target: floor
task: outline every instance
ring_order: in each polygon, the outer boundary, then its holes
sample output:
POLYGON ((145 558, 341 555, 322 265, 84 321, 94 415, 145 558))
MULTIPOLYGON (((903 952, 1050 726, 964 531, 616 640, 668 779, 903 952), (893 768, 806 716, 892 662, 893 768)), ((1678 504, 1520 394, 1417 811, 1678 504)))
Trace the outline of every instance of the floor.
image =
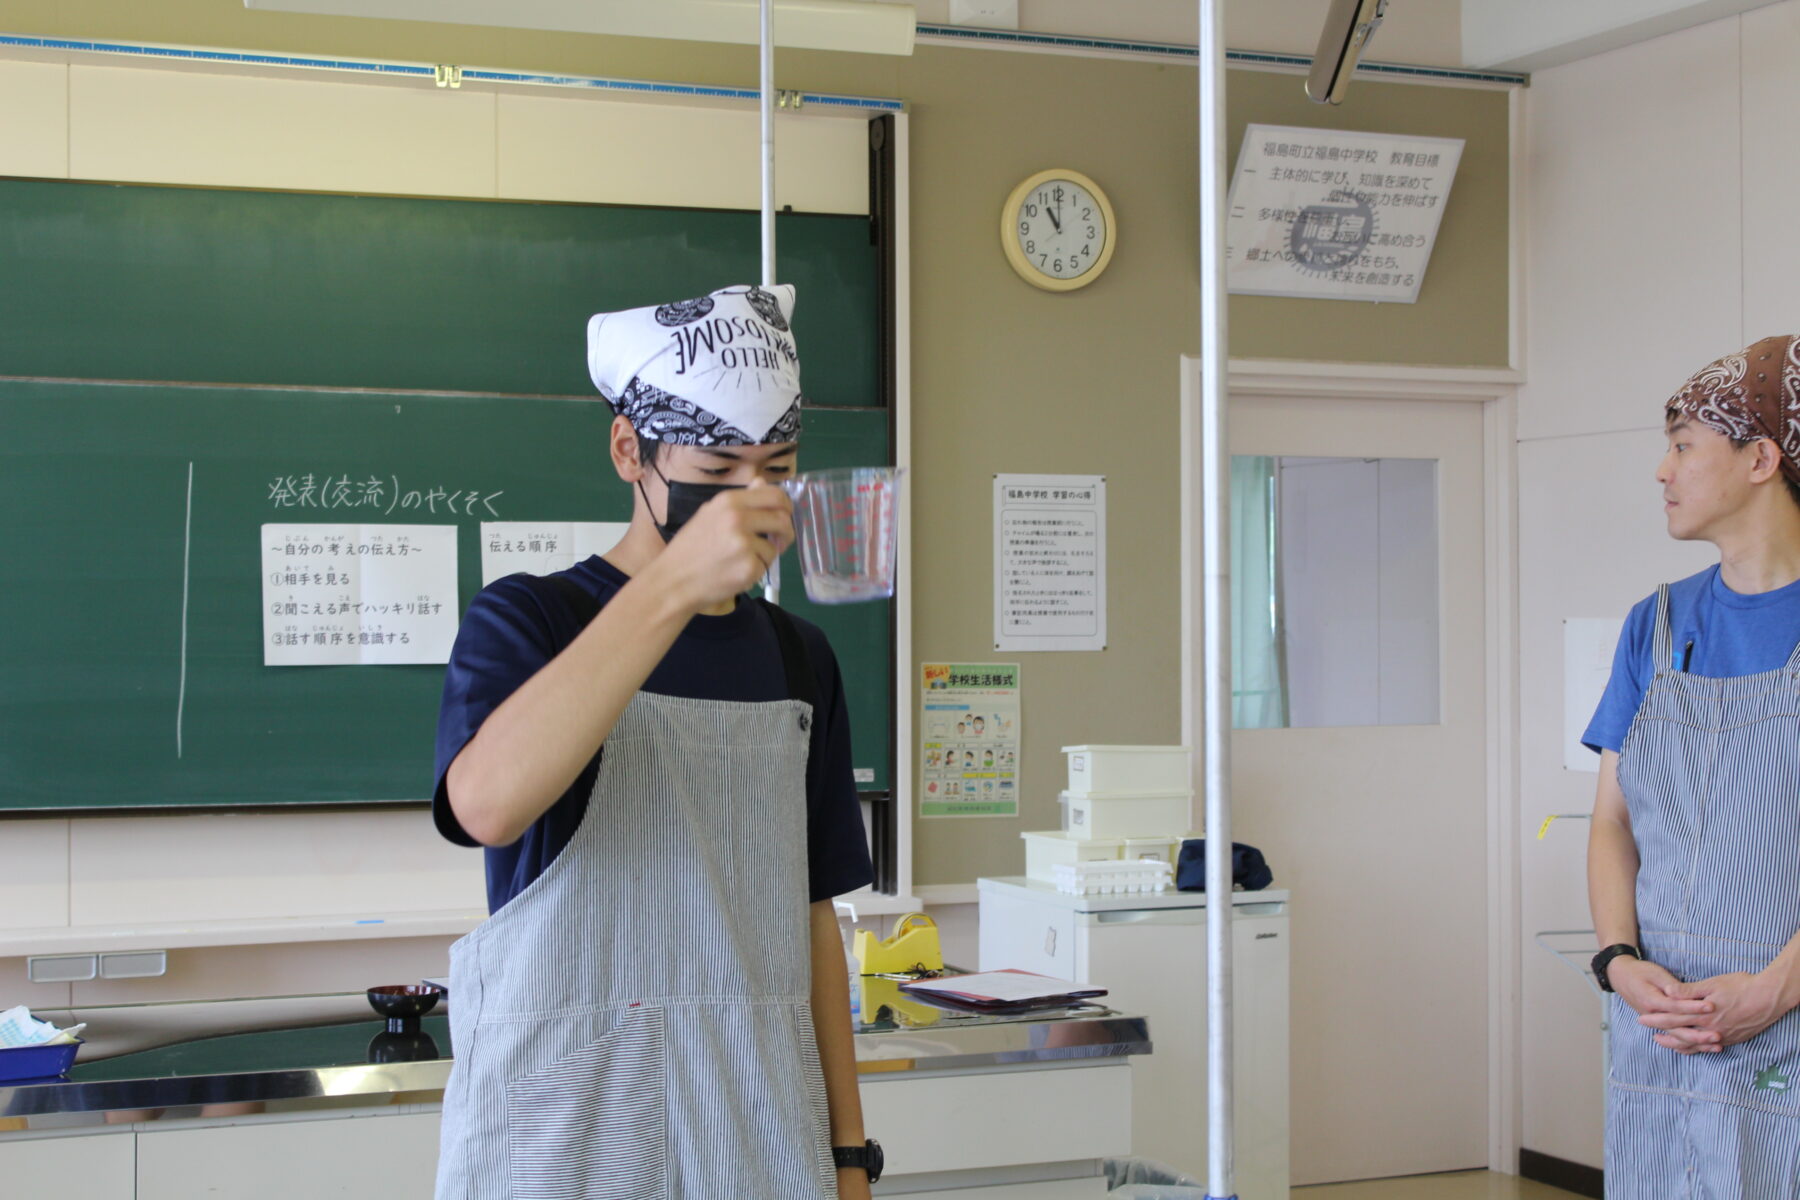
POLYGON ((1292 1190, 1293 1200, 1571 1200, 1573 1193, 1516 1177, 1483 1171, 1311 1186, 1292 1190))

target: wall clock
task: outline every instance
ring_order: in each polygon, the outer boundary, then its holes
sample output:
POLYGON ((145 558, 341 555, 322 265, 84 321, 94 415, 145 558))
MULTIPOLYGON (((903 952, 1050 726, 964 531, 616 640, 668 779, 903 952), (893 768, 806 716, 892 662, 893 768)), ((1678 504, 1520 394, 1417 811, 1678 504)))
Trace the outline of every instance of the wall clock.
POLYGON ((1109 264, 1116 244, 1117 230, 1114 212, 1104 192, 1090 177, 1072 169, 1054 168, 1032 174, 1011 191, 1002 209, 1000 228, 1001 245, 1008 261, 1023 280, 1047 291, 1072 291, 1096 280, 1109 264))

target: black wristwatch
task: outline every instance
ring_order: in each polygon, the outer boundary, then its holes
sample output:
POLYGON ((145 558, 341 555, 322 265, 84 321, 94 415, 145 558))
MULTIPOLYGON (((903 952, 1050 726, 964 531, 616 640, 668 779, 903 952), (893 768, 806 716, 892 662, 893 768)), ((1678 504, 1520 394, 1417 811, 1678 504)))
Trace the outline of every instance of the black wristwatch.
POLYGON ((1599 952, 1592 960, 1592 970, 1602 991, 1611 993, 1615 991, 1608 979, 1607 970, 1610 963, 1619 956, 1628 956, 1642 961, 1643 955, 1637 946, 1622 943, 1609 946, 1599 952))
POLYGON ((881 1145, 871 1138, 861 1147, 833 1147, 834 1162, 838 1168, 859 1168, 864 1169, 871 1184, 879 1180, 883 1171, 884 1157, 881 1145))

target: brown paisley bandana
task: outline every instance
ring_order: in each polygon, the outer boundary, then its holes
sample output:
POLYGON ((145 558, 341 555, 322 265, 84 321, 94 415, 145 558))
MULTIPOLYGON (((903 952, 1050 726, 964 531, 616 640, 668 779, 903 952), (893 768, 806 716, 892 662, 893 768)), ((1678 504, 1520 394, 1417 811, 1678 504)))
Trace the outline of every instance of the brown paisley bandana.
POLYGON ((1782 473, 1790 481, 1800 486, 1800 336, 1777 336, 1763 339, 1737 353, 1719 359, 1695 373, 1667 403, 1667 409, 1738 441, 1768 438, 1780 448, 1782 473))

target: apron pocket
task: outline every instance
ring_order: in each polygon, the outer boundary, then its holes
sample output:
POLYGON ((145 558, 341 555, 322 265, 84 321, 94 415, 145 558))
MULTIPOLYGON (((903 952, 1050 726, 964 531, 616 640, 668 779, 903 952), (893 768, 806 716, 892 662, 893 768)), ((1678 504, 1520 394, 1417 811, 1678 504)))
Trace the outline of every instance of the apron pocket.
POLYGON ((506 1087, 508 1166, 512 1200, 663 1200, 667 1195, 665 1043, 665 1014, 658 1008, 636 1008, 601 1039, 506 1087))

